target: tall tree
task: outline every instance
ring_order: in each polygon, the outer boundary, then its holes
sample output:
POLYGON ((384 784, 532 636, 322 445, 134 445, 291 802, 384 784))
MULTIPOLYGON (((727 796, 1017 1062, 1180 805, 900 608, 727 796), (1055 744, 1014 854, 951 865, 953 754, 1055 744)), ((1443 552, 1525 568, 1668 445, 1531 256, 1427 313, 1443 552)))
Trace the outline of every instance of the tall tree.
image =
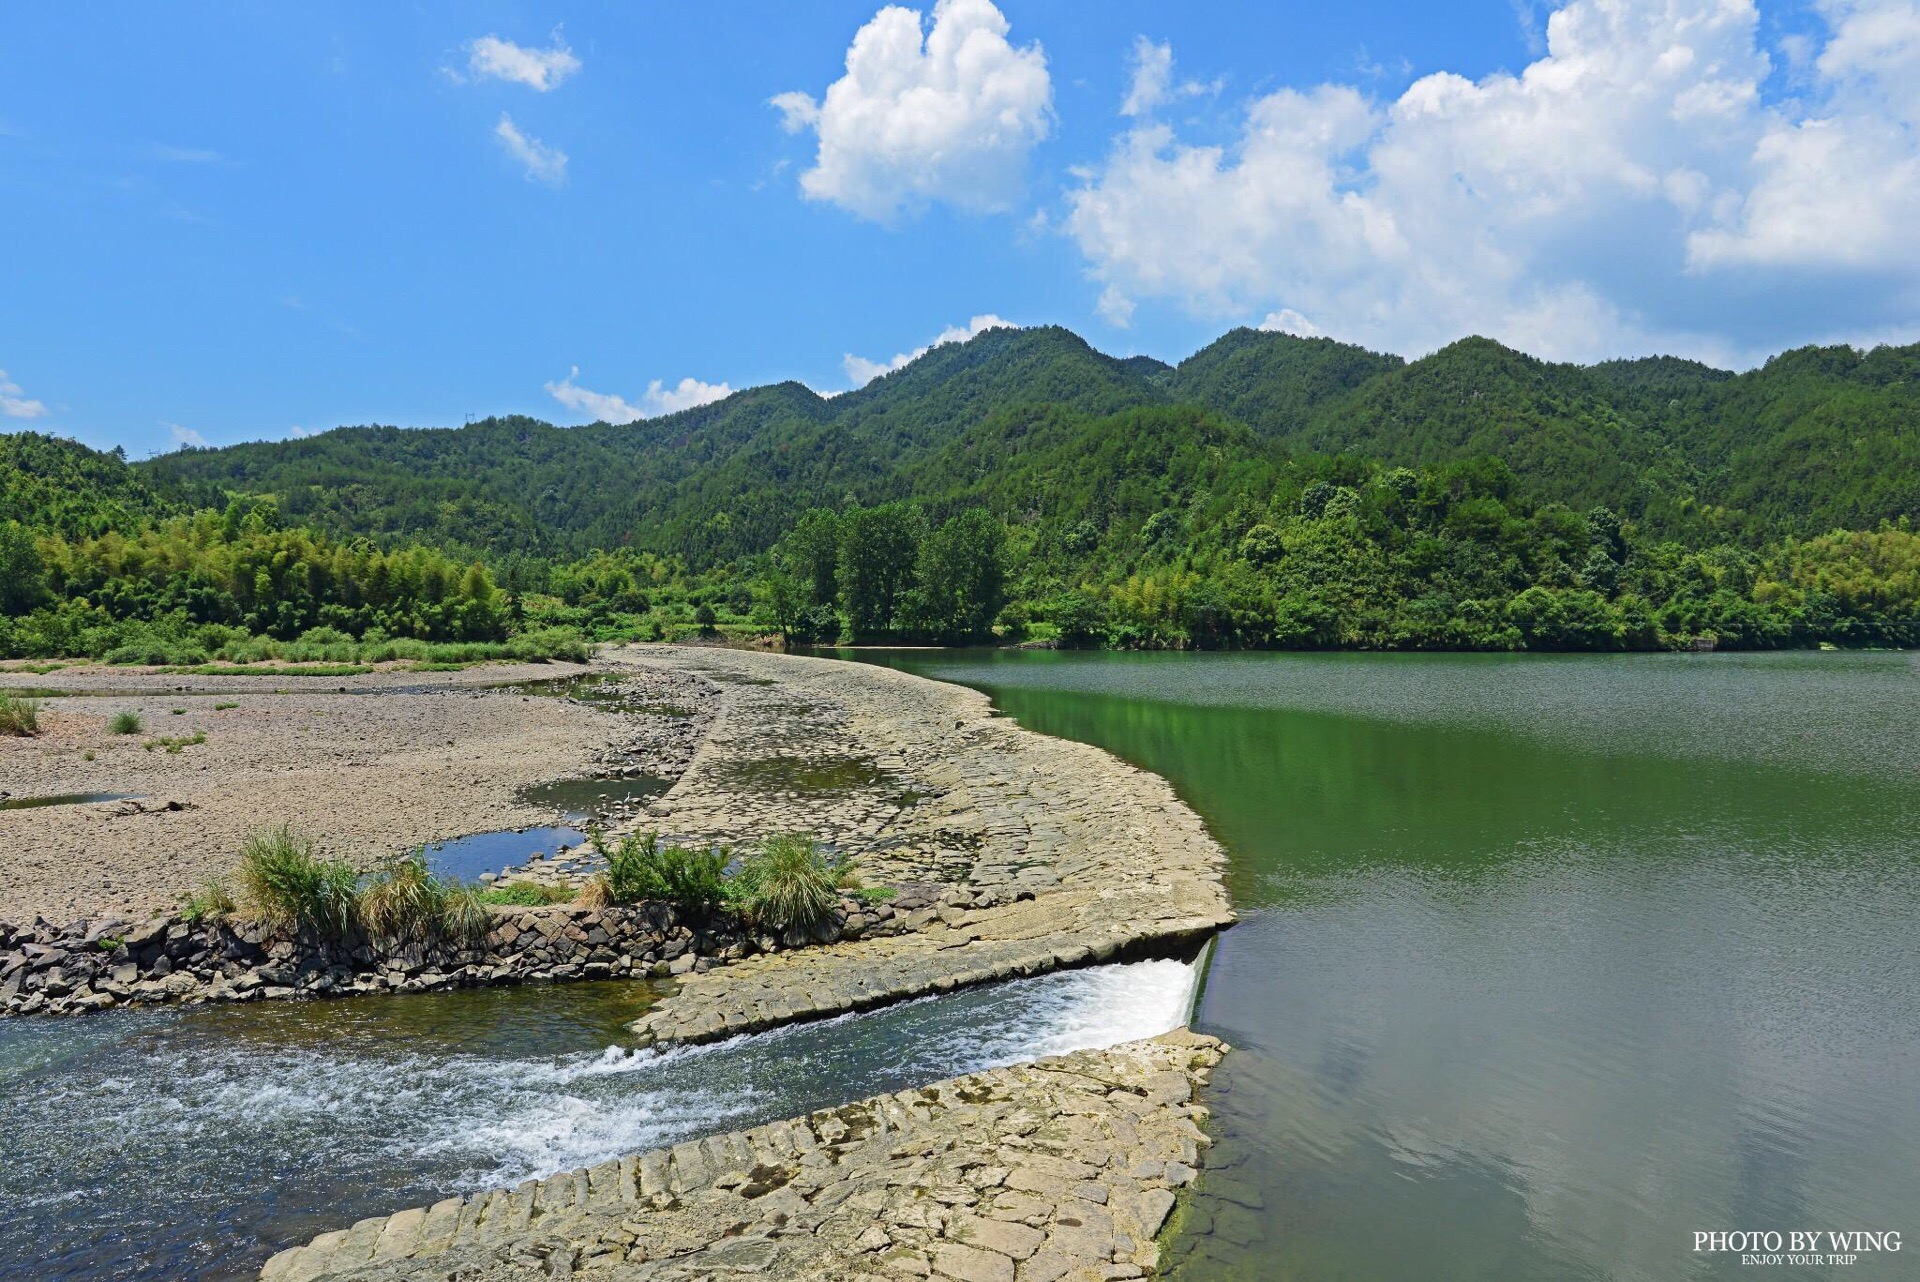
POLYGON ((971 508, 949 519, 927 537, 920 554, 916 600, 916 626, 935 640, 954 645, 991 638, 993 622, 1006 602, 1007 555, 1005 529, 999 519, 985 509, 971 508))
POLYGON ((854 509, 843 516, 838 573, 841 603, 856 640, 870 640, 891 632, 906 594, 913 588, 925 521, 916 507, 897 501, 867 509, 854 509))

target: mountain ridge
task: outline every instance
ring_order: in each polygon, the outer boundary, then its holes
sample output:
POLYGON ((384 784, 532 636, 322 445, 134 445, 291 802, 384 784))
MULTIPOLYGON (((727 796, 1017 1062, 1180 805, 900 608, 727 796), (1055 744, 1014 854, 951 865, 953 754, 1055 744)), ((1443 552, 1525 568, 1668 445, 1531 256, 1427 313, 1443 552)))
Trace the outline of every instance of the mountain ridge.
POLYGON ((294 442, 261 442, 163 455, 135 466, 154 483, 206 498, 223 491, 274 495, 288 513, 336 532, 434 541, 488 552, 577 553, 630 545, 710 564, 763 550, 808 506, 930 497, 954 484, 955 459, 973 445, 973 468, 996 465, 976 447, 1008 417, 1043 407, 1086 423, 1147 409, 1188 405, 1248 430, 1224 450, 1363 457, 1388 466, 1428 467, 1498 457, 1535 496, 1577 508, 1606 505, 1650 530, 1682 536, 1760 538, 1920 516, 1920 347, 1797 348, 1741 374, 1667 356, 1576 365, 1543 361, 1474 335, 1413 361, 1331 340, 1237 328, 1177 364, 1105 354, 1065 327, 993 328, 965 341, 942 344, 858 389, 829 398, 791 381, 744 389, 716 402, 651 419, 563 428, 527 416, 492 417, 461 428, 342 427, 294 442))

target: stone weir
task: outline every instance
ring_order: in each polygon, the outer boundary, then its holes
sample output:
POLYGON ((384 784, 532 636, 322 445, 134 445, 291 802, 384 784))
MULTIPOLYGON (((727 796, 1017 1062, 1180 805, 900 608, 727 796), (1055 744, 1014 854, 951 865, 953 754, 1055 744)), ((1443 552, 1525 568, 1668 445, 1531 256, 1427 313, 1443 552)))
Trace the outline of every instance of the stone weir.
POLYGON ((781 1279, 930 1278, 969 1282, 1077 1282, 1146 1277, 1158 1264, 1157 1235, 1209 1143, 1198 1124, 1207 1114, 1192 1098, 1225 1049, 1218 1041, 1179 1030, 1155 1039, 978 1073, 814 1113, 802 1118, 686 1143, 503 1190, 364 1220, 270 1259, 261 1282, 488 1282, 579 1274, 616 1282, 679 1282, 754 1274, 781 1279))
POLYGON ((692 975, 633 1026, 641 1045, 702 1042, 980 983, 1195 944, 1234 920, 1222 883, 1225 853, 1164 780, 1096 748, 1027 731, 995 713, 982 693, 868 664, 695 647, 614 650, 607 661, 668 666, 705 677, 727 690, 715 726, 679 781, 645 821, 685 840, 730 842, 784 830, 813 834, 846 853, 871 882, 942 886, 937 903, 907 916, 905 932, 783 953, 754 955, 692 975))

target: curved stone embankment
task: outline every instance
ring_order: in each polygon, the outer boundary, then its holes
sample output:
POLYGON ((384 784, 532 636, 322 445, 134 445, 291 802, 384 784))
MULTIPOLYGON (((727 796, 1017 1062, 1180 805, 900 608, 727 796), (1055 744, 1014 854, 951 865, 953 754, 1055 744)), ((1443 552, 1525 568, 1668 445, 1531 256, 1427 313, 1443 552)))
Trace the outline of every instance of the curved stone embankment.
POLYGON ((985 982, 1197 942, 1234 920, 1223 885, 1224 852, 1165 781, 1093 747, 1039 735, 996 716, 981 693, 870 665, 733 650, 651 647, 612 652, 607 662, 667 666, 718 681, 728 692, 711 734, 651 819, 679 839, 737 841, 788 829, 821 837, 851 855, 872 882, 943 882, 943 904, 910 916, 907 934, 749 958, 692 977, 633 1027, 643 1043, 699 1042, 985 982))
POLYGON ((1147 1276, 1158 1263, 1157 1235, 1209 1141, 1198 1126, 1206 1111, 1192 1099, 1225 1049, 1215 1040, 1180 1030, 1155 1039, 974 1074, 753 1129, 699 1140, 502 1190, 371 1219, 272 1257, 261 1282, 491 1282, 582 1273, 616 1282, 684 1282, 745 1273, 787 1279, 932 1278, 969 1282, 1086 1282, 1147 1276))
MULTIPOLYGON (((686 772, 639 824, 677 842, 743 844, 781 831, 808 834, 852 858, 870 885, 908 886, 925 906, 896 914, 901 933, 736 957, 681 975, 679 987, 633 1027, 641 1043, 698 1042, 984 982, 1194 942, 1233 921, 1222 882, 1225 854, 1163 780, 1089 746, 1043 737, 994 716, 984 695, 869 665, 698 647, 639 647, 602 655, 610 666, 698 675, 726 692, 686 772)), ((273 1258, 262 1275, 273 1282, 418 1278, 485 1282, 590 1272, 618 1279, 695 1279, 751 1272, 784 1279, 931 1277, 966 1282, 1048 1282, 1145 1276, 1159 1259, 1155 1237, 1206 1143, 1191 1095, 1226 1048, 1182 1029, 1158 1039, 987 1072, 462 1200, 365 1221, 273 1258)))

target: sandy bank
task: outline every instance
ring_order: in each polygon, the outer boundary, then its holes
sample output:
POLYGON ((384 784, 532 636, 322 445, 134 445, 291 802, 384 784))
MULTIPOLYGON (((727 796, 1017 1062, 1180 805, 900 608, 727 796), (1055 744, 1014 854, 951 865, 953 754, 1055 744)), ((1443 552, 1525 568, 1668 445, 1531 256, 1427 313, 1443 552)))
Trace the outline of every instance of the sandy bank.
POLYGON ((69 919, 115 911, 134 918, 170 908, 211 874, 227 872, 245 835, 264 825, 288 821, 321 837, 328 851, 363 863, 419 843, 481 831, 552 821, 552 813, 518 803, 515 790, 547 779, 589 772, 595 756, 620 734, 620 719, 577 702, 488 687, 580 673, 579 664, 502 664, 445 673, 379 672, 348 677, 193 677, 133 669, 72 668, 46 674, 0 673, 0 685, 44 689, 41 736, 0 739, 0 789, 14 799, 94 792, 138 794, 137 801, 0 810, 0 920, 69 919), (110 733, 111 718, 124 711, 140 716, 144 729, 130 736, 110 733), (170 753, 158 740, 189 740, 170 753))

